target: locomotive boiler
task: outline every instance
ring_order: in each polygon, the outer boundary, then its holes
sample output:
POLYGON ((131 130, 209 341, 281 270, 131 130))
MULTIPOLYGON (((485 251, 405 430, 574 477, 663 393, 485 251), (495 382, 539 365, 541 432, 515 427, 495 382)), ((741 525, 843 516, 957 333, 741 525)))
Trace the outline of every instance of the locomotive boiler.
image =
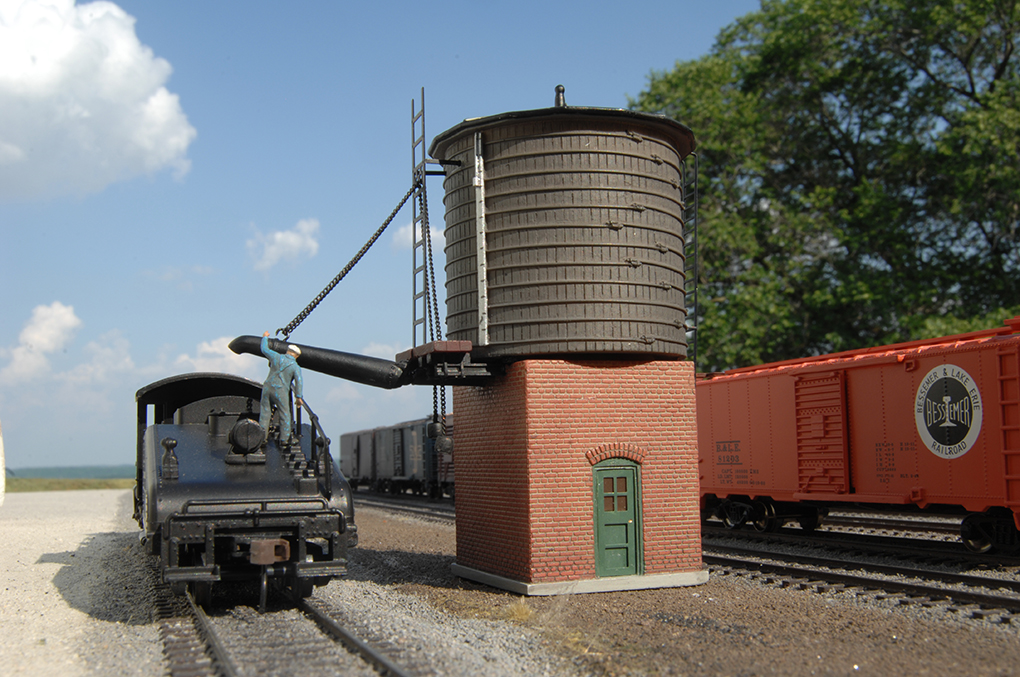
POLYGON ((999 329, 737 369, 700 378, 696 386, 702 510, 717 515, 729 528, 751 523, 759 530, 770 532, 789 520, 813 530, 831 506, 844 506, 937 512, 961 515, 960 539, 971 551, 1018 550, 1020 538, 1020 316, 999 329))

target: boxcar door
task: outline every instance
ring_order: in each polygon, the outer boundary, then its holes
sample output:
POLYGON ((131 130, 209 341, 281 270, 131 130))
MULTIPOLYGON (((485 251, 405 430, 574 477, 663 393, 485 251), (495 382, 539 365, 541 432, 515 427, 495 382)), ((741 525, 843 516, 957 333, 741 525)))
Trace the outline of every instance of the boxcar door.
POLYGON ((847 494, 850 490, 845 383, 844 371, 835 371, 828 373, 797 377, 795 385, 795 406, 799 491, 805 493, 847 494))
POLYGON ((596 574, 600 577, 638 574, 640 554, 637 505, 638 501, 637 468, 633 466, 614 466, 604 467, 600 466, 595 467, 595 497, 596 531, 595 536, 596 574))

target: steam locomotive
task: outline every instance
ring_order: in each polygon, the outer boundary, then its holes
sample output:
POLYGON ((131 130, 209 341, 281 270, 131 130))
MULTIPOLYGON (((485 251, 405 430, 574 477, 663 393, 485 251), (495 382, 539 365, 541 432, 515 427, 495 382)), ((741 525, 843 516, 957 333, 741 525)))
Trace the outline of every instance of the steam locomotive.
POLYGON ((260 584, 260 606, 264 609, 269 581, 277 581, 302 597, 346 572, 347 550, 358 542, 350 487, 331 457, 328 440, 315 415, 308 409, 310 422, 295 421, 296 439, 279 440, 277 411, 267 431, 260 426, 258 408, 262 387, 259 383, 227 374, 193 373, 163 379, 137 390, 137 453, 134 516, 143 532, 142 540, 150 553, 159 557, 162 578, 179 595, 190 589, 199 604, 208 605, 214 584, 231 581, 254 581, 260 584))

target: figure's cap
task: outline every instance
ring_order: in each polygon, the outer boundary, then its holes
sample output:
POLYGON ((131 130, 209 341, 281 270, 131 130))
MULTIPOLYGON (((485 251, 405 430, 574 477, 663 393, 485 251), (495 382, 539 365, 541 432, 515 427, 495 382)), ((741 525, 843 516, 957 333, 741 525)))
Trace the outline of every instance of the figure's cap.
POLYGON ((298 346, 294 345, 288 345, 287 352, 293 353, 294 355, 299 356, 300 356, 301 352, 301 350, 298 346))

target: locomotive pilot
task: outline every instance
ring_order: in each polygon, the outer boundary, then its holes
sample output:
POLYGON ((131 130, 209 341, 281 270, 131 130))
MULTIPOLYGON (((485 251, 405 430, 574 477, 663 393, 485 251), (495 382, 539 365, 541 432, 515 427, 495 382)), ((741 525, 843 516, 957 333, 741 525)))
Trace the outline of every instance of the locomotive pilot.
POLYGON ((271 406, 275 406, 280 413, 280 442, 287 443, 290 439, 292 423, 288 394, 291 389, 294 393, 296 403, 300 408, 304 403, 302 398, 303 386, 301 369, 296 360, 301 351, 299 347, 289 344, 285 355, 272 350, 269 346, 269 331, 263 333, 261 344, 261 351, 269 361, 270 371, 264 383, 262 391, 259 423, 267 433, 272 413, 271 406))

